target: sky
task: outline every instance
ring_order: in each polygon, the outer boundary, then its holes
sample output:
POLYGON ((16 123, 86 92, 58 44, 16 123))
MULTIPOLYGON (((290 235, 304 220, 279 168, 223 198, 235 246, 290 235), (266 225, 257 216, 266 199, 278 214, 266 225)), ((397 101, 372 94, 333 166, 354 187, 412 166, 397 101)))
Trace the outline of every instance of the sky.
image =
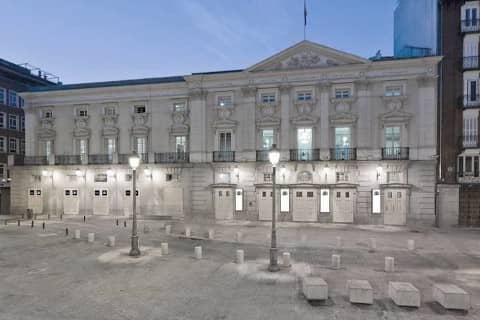
MULTIPOLYGON (((184 75, 192 73, 247 68, 298 42, 303 40, 303 0, 0 0, 2 16, 0 23, 4 40, 0 44, 0 57, 15 63, 27 62, 59 76, 62 83, 73 83, 184 75)), ((393 16, 396 0, 307 0, 307 40, 318 43, 367 58, 373 56, 379 48, 384 55, 393 55, 393 16)))

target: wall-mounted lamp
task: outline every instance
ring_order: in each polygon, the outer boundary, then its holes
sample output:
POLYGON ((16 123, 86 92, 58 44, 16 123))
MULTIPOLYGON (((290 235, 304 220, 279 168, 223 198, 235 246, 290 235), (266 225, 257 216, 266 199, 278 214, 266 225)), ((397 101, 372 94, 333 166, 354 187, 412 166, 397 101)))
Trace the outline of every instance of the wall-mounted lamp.
POLYGON ((107 170, 107 176, 111 178, 115 177, 115 173, 113 169, 112 170, 111 168, 107 170))
POLYGON ((151 169, 147 168, 146 169, 145 167, 144 172, 145 177, 150 178, 152 177, 152 173, 151 169))
POLYGON ((377 165, 376 173, 377 173, 376 177, 377 181, 378 181, 383 171, 383 168, 379 165, 378 167, 377 165))
POLYGON ((83 177, 84 175, 85 174, 81 171, 83 170, 77 169, 75 171, 75 175, 78 177, 83 177))
POLYGON ((233 170, 234 175, 238 178, 236 179, 239 180, 239 170, 238 166, 235 166, 233 170))

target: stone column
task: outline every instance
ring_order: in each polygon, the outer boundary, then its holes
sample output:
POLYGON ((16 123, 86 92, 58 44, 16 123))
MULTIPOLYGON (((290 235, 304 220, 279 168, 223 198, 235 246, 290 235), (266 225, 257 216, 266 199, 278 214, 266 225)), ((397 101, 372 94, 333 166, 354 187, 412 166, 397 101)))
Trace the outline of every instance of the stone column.
POLYGON ((207 91, 201 88, 190 89, 189 95, 190 99, 190 123, 191 123, 189 144, 190 146, 190 162, 207 162, 207 120, 207 102, 206 104, 207 91))
POLYGON ((241 159, 248 161, 256 161, 256 127, 255 118, 256 112, 255 107, 256 99, 256 93, 257 91, 255 87, 248 86, 241 88, 242 100, 241 106, 238 110, 241 114, 242 121, 239 126, 239 135, 241 135, 237 141, 237 150, 242 152, 241 159))
POLYGON ((354 98, 356 98, 353 102, 350 108, 352 113, 358 115, 358 119, 356 124, 354 123, 352 127, 352 134, 353 146, 358 148, 357 149, 358 158, 371 160, 380 159, 378 151, 381 147, 378 141, 379 136, 378 131, 371 129, 377 127, 373 121, 374 119, 371 110, 372 106, 369 100, 370 84, 367 80, 360 80, 355 82, 356 92, 354 98))
POLYGON ((290 94, 292 87, 291 85, 284 85, 279 88, 280 96, 280 110, 279 110, 281 118, 280 133, 280 143, 278 146, 281 152, 281 160, 289 160, 289 150, 295 146, 294 142, 290 140, 291 130, 294 130, 294 128, 291 129, 290 120, 290 107, 292 103, 290 94))
POLYGON ((319 83, 319 91, 318 103, 320 110, 320 119, 318 129, 320 136, 319 144, 320 150, 320 159, 325 159, 329 156, 330 140, 330 126, 329 122, 330 106, 330 94, 331 84, 327 81, 319 83))

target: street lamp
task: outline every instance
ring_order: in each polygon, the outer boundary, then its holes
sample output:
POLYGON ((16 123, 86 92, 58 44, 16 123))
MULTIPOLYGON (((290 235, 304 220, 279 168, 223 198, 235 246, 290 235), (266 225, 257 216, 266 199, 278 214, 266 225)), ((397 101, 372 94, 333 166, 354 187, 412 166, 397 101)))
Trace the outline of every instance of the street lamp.
POLYGON ((276 185, 276 167, 279 162, 280 158, 280 153, 277 148, 275 144, 273 144, 268 154, 269 160, 272 165, 273 172, 272 177, 272 190, 273 188, 272 197, 272 223, 271 238, 270 259, 270 263, 268 269, 270 272, 274 272, 279 271, 278 260, 278 251, 276 241, 276 207, 275 209, 276 201, 276 189, 275 191, 276 185))
POLYGON ((133 257, 137 257, 141 254, 138 243, 137 227, 136 214, 136 170, 139 166, 141 160, 137 153, 134 151, 132 155, 129 158, 129 164, 133 171, 132 178, 133 189, 132 193, 133 211, 132 234, 131 239, 131 249, 129 255, 133 257))

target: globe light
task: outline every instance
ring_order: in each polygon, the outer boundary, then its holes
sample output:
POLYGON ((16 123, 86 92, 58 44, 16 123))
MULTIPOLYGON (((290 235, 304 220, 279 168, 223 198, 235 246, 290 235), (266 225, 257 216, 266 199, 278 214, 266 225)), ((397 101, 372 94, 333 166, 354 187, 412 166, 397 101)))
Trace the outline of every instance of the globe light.
POLYGON ((131 156, 130 156, 128 160, 129 160, 129 164, 132 169, 135 170, 139 167, 141 159, 140 158, 136 152, 134 151, 131 156))
POLYGON ((78 177, 82 177, 83 175, 82 171, 80 169, 76 169, 75 171, 75 175, 78 177))
POLYGON ((113 177, 115 174, 113 170, 112 169, 108 169, 107 172, 107 176, 109 177, 113 177))
POLYGON ((48 175, 48 171, 46 170, 42 170, 42 176, 47 177, 48 175))
POLYGON ((270 150, 268 155, 270 163, 271 163, 273 167, 276 167, 279 162, 280 158, 280 153, 276 147, 276 144, 273 144, 271 149, 270 150))

